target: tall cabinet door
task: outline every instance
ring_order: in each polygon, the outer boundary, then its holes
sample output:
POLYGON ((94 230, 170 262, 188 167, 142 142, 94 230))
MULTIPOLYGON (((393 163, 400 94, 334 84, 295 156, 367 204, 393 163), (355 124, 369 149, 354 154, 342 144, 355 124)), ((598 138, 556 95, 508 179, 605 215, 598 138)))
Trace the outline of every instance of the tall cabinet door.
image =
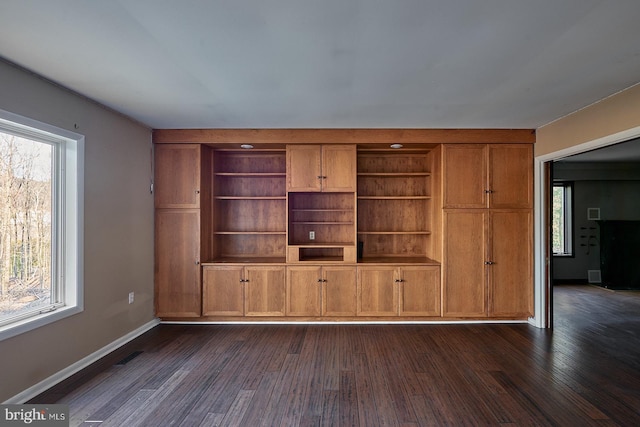
POLYGON ((488 187, 490 191, 489 208, 519 208, 526 209, 533 208, 533 147, 529 144, 496 144, 488 146, 489 176, 488 187))
POLYGON ((156 144, 154 148, 154 194, 155 208, 199 208, 201 191, 200 185, 201 179, 201 149, 200 144, 156 144))
POLYGON ((356 191, 356 184, 357 154, 355 145, 326 145, 322 147, 322 191, 331 192, 352 192, 356 191))
POLYGON ((443 208, 487 208, 487 166, 486 162, 487 156, 487 146, 483 144, 444 144, 443 149, 443 208))
POLYGON ((485 256, 487 245, 487 211, 484 209, 444 210, 444 253, 442 266, 444 287, 443 292, 443 315, 450 317, 481 317, 487 315, 487 296, 485 270, 485 256))
POLYGON ((254 267, 245 267, 245 316, 283 316, 285 313, 285 266, 256 266, 254 267))
POLYGON ((526 317, 532 315, 533 306, 533 273, 531 260, 533 259, 532 246, 532 216, 530 210, 493 210, 489 218, 491 237, 488 257, 491 263, 487 267, 489 278, 489 315, 496 317, 526 317))
POLYGON ((200 211, 196 209, 158 209, 155 214, 155 286, 156 316, 161 317, 198 317, 201 313, 200 258, 200 211))

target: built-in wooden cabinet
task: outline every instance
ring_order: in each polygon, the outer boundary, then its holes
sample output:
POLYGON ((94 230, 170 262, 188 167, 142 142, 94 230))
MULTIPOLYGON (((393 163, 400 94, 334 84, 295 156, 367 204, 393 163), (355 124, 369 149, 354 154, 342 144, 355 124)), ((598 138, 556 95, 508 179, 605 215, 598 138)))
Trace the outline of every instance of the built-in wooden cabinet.
POLYGON ((440 275, 439 266, 410 266, 376 265, 374 266, 359 266, 357 281, 357 315, 362 316, 410 316, 423 317, 440 316, 441 311, 440 284, 440 275))
POLYGON ((444 144, 443 149, 443 183, 444 189, 443 208, 516 208, 529 209, 533 207, 533 150, 531 145, 527 144, 444 144))
POLYGON ((207 265, 203 266, 203 316, 285 316, 285 265, 254 265, 250 266, 232 265, 207 265))
POLYGON ((443 269, 444 294, 443 303, 444 315, 450 317, 509 317, 522 318, 532 315, 533 272, 532 267, 532 213, 526 210, 513 210, 456 209, 445 211, 444 222, 445 235, 443 269))
POLYGON ((154 155, 154 188, 155 192, 154 196, 155 208, 188 208, 195 209, 200 208, 201 191, 202 187, 201 180, 202 146, 198 144, 164 144, 155 146, 154 155))
POLYGON ((287 145, 287 191, 318 192, 356 192, 356 145, 287 145))
POLYGON ((309 317, 326 316, 356 316, 356 266, 308 266, 287 266, 287 306, 286 315, 291 316, 305 316, 309 317))
POLYGON ((167 319, 198 318, 224 321, 238 319, 345 320, 463 318, 525 319, 532 313, 532 144, 479 143, 413 144, 398 150, 385 144, 299 143, 293 138, 285 143, 262 143, 249 150, 230 143, 163 143, 155 145, 155 263, 156 315, 167 319))
POLYGON ((488 247, 488 212, 483 209, 453 209, 445 211, 443 219, 444 233, 444 250, 442 267, 443 281, 443 315, 451 317, 487 317, 487 273, 485 264, 488 260, 486 251, 488 247))
POLYGON ((525 318, 532 315, 533 307, 533 248, 532 236, 533 178, 533 150, 530 144, 444 144, 443 149, 443 257, 442 261, 443 287, 443 315, 449 317, 502 317, 525 318))
POLYGON ((211 151, 200 144, 168 144, 156 146, 154 151, 155 231, 155 295, 156 315, 163 317, 201 317, 201 261, 210 257, 210 239, 201 239, 202 233, 208 234, 210 228, 208 220, 211 216, 210 179, 208 175, 211 163, 211 151))
POLYGON ((338 263, 356 263, 356 149, 355 145, 286 145, 287 159, 286 164, 287 176, 288 234, 287 263, 315 263, 319 262, 338 263))
POLYGON ((160 209, 155 212, 155 291, 156 315, 162 317, 197 317, 201 316, 200 231, 200 212, 196 209, 160 209))

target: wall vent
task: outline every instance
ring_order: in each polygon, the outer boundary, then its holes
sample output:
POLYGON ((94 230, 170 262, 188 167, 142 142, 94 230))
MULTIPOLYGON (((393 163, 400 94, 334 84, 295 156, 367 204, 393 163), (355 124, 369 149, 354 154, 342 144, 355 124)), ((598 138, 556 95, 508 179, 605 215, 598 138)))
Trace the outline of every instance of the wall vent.
POLYGON ((601 270, 588 270, 588 283, 601 283, 601 270))

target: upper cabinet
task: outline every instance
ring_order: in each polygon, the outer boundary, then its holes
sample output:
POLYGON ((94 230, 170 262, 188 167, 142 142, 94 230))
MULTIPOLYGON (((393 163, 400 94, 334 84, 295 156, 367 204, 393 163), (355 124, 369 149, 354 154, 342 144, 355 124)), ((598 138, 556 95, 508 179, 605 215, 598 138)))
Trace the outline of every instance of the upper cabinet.
POLYGON ((532 146, 528 144, 444 144, 443 149, 443 208, 533 208, 533 159, 532 146))
POLYGON ((155 148, 155 162, 154 166, 155 174, 154 178, 155 208, 200 208, 202 148, 200 144, 157 144, 155 148))
POLYGON ((286 155, 287 181, 286 190, 290 192, 356 192, 356 145, 288 145, 286 155))

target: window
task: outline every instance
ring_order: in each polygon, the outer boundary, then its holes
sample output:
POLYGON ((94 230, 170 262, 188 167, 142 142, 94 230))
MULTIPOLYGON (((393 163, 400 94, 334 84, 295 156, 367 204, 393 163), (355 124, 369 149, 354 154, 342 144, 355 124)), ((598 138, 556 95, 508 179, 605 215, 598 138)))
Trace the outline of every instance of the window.
POLYGON ((552 250, 554 256, 573 256, 572 211, 572 192, 573 184, 566 182, 553 183, 552 204, 552 250))
POLYGON ((82 311, 82 218, 83 136, 0 110, 0 340, 7 338, 82 311))

